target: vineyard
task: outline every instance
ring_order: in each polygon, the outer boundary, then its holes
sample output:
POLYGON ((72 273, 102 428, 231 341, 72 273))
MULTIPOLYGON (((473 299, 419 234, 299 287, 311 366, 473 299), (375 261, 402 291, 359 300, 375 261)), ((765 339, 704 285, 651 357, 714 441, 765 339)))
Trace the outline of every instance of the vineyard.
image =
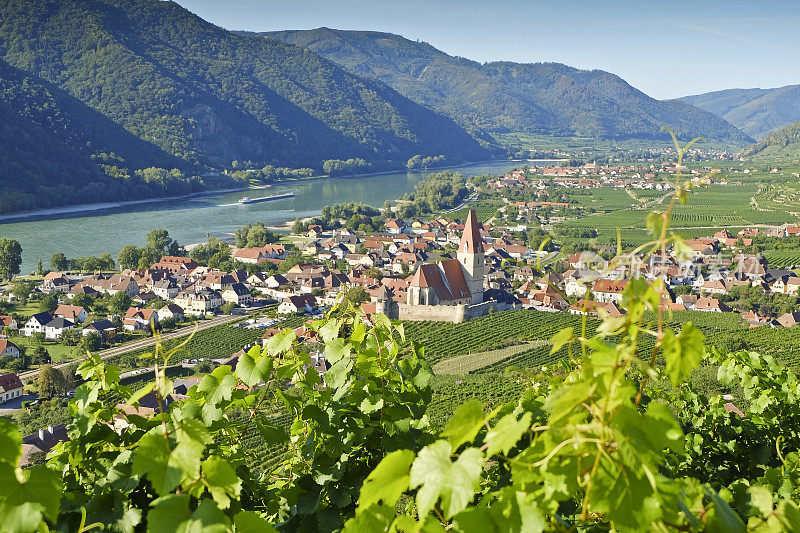
POLYGON ((426 413, 432 425, 437 428, 442 426, 452 415, 456 408, 471 399, 477 399, 489 407, 493 407, 506 402, 515 400, 524 392, 528 384, 522 377, 510 374, 488 374, 490 375, 435 376, 432 383, 433 397, 426 413))
POLYGON ((782 249, 780 250, 768 250, 763 253, 764 256, 768 261, 771 266, 782 268, 794 268, 800 265, 800 250, 792 250, 782 249))
MULTIPOLYGON (((551 313, 532 310, 517 310, 495 313, 476 319, 457 324, 441 322, 407 322, 403 324, 407 337, 420 343, 425 347, 425 355, 431 364, 435 364, 444 359, 460 355, 496 349, 520 342, 542 340, 549 341, 555 333, 566 327, 572 327, 579 331, 582 321, 582 316, 563 313, 551 313)), ((588 334, 592 334, 599 320, 589 318, 587 322, 588 334)))
MULTIPOLYGON (((240 350, 245 346, 260 342, 263 335, 263 330, 256 330, 224 324, 200 331, 194 334, 185 346, 171 357, 169 364, 175 364, 184 359, 215 359, 227 357, 240 350)), ((123 369, 137 368, 150 365, 147 355, 152 353, 151 349, 145 348, 110 358, 108 362, 119 366, 123 369)), ((168 350, 186 340, 185 337, 181 339, 171 340, 164 343, 164 349, 168 350)), ((283 323, 288 326, 288 321, 283 323)))

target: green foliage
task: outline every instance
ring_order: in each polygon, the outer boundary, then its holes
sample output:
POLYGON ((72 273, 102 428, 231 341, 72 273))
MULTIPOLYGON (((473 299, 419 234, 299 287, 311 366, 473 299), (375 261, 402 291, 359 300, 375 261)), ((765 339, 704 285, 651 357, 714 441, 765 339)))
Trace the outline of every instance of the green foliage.
POLYGON ((0 279, 11 279, 14 275, 19 274, 22 261, 22 248, 19 242, 10 238, 0 238, 0 279))
POLYGON ((483 64, 447 54, 424 42, 413 41, 392 33, 321 29, 271 32, 263 35, 307 48, 354 72, 382 80, 403 95, 449 116, 471 131, 528 132, 621 139, 634 138, 667 138, 660 130, 664 124, 674 124, 680 137, 689 139, 697 135, 743 144, 751 140, 721 118, 678 101, 654 101, 613 74, 597 70, 584 71, 556 63, 532 63, 492 62, 483 64))
POLYGON ((261 222, 247 225, 237 228, 235 232, 236 246, 240 248, 253 247, 261 247, 267 244, 271 244, 279 241, 281 236, 270 230, 261 222))
POLYGON ((66 202, 188 193, 213 183, 231 183, 230 178, 186 177, 188 171, 208 167, 228 167, 234 160, 250 162, 250 166, 277 165, 320 168, 324 161, 347 157, 372 163, 391 160, 400 165, 416 153, 444 153, 454 160, 479 159, 488 153, 470 134, 449 119, 411 101, 381 83, 354 75, 303 49, 253 36, 237 35, 206 22, 177 5, 153 0, 107 0, 99 6, 91 0, 54 4, 41 0, 13 0, 0 6, 0 39, 4 44, 0 57, 0 80, 9 79, 13 127, 2 132, 14 148, 3 152, 4 183, 14 183, 14 196, 1 201, 0 212, 56 204, 60 192, 66 202), (45 176, 57 177, 59 187, 48 186, 45 176), (20 170, 35 183, 15 179, 20 170), (47 52, 36 49, 44 39, 48 42, 47 52), (36 102, 29 110, 24 102, 36 102))

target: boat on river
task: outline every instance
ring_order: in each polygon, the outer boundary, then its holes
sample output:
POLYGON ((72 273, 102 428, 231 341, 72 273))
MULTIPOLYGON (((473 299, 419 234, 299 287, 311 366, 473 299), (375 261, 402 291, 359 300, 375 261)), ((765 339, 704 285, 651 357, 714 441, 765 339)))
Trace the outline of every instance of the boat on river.
POLYGON ((249 204, 259 203, 269 201, 295 197, 294 192, 289 192, 265 197, 257 198, 243 197, 239 199, 237 203, 244 205, 249 204))

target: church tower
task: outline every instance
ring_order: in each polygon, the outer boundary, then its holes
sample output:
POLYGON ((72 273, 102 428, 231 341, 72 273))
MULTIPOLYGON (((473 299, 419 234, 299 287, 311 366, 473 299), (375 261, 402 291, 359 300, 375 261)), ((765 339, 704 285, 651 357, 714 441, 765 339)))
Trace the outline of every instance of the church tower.
POLYGON ((475 304, 483 302, 483 289, 485 274, 485 261, 484 244, 480 232, 480 227, 474 210, 470 210, 457 253, 457 260, 461 264, 468 287, 472 296, 471 303, 475 304))

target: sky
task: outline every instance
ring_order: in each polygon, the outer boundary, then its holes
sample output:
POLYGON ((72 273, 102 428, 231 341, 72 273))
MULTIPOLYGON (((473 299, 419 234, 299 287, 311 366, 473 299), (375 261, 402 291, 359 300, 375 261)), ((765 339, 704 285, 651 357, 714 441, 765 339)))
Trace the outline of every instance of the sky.
POLYGON ((257 31, 326 27, 390 32, 426 42, 450 54, 480 61, 557 62, 584 69, 600 69, 613 72, 654 98, 670 98, 730 88, 773 87, 800 83, 800 39, 796 36, 800 23, 800 2, 771 0, 684 1, 632 0, 392 0, 176 0, 181 5, 205 19, 224 28, 257 31))

